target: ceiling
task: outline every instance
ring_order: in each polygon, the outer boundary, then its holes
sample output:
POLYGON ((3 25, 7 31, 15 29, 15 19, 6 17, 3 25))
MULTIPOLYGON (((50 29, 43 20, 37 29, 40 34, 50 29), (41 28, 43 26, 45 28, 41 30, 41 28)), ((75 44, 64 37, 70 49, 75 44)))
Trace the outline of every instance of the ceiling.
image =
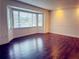
POLYGON ((19 1, 33 5, 39 7, 44 8, 50 10, 54 10, 58 8, 67 8, 78 7, 79 1, 79 0, 17 0, 19 1))

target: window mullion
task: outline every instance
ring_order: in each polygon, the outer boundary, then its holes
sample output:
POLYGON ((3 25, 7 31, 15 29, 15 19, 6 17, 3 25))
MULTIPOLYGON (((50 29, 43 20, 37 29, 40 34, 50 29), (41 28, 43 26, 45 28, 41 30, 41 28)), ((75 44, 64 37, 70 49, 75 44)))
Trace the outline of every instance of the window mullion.
POLYGON ((20 29, 20 11, 18 11, 18 25, 20 29))
POLYGON ((11 9, 10 13, 11 11, 11 15, 10 19, 12 17, 11 22, 10 25, 11 23, 11 28, 14 28, 14 20, 13 15, 14 17, 13 12, 13 10, 11 9))
POLYGON ((38 14, 36 14, 36 20, 37 18, 36 23, 38 29, 38 14))
POLYGON ((34 19, 33 18, 33 13, 32 16, 32 26, 33 28, 33 23, 34 19))

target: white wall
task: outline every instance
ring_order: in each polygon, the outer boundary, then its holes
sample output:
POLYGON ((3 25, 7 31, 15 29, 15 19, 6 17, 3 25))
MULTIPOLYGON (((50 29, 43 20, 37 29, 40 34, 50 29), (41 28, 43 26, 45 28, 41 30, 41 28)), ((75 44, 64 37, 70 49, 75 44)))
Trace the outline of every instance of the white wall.
POLYGON ((13 33, 15 34, 13 34, 14 38, 24 36, 31 34, 38 33, 39 30, 37 28, 33 27, 31 28, 24 28, 16 29, 18 28, 14 29, 13 33))
POLYGON ((16 1, 4 0, 0 0, 0 45, 3 44, 7 43, 13 39, 14 38, 27 35, 37 33, 41 33, 48 32, 48 30, 44 30, 48 27, 45 27, 49 24, 45 22, 49 20, 49 15, 46 15, 50 12, 48 10, 39 8, 37 7, 26 4, 21 3, 16 1), (31 10, 44 13, 45 17, 44 15, 45 18, 44 19, 45 23, 44 21, 45 25, 44 23, 44 29, 42 28, 27 28, 23 29, 25 28, 21 29, 17 29, 9 28, 11 29, 8 28, 7 19, 7 6, 11 6, 18 7, 26 9, 31 9, 31 10), (43 29, 43 30, 42 31, 42 29, 43 29))
POLYGON ((58 9, 51 12, 51 32, 53 33, 65 35, 69 36, 78 37, 79 37, 79 8, 70 8, 66 9, 58 9))
MULTIPOLYGON (((0 29, 1 27, 1 8, 0 10, 0 29)), ((1 42, 1 28, 0 30, 0 44, 1 42)), ((0 9, 1 7, 1 0, 0 1, 0 9)))
POLYGON ((8 32, 7 22, 7 18, 6 13, 7 15, 6 10, 7 12, 6 7, 6 2, 7 0, 4 2, 4 0, 0 0, 0 44, 3 44, 8 42, 8 34, 7 36, 8 32))
POLYGON ((51 12, 49 10, 47 13, 47 10, 44 14, 44 29, 45 33, 51 32, 50 31, 50 27, 51 21, 50 23, 51 18, 51 14, 50 16, 51 12))

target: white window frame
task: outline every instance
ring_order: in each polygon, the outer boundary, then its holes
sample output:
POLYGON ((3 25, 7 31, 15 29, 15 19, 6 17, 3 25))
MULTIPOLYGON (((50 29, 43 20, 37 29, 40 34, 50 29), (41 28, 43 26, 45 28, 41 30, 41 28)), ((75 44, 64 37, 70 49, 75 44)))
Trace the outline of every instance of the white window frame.
MULTIPOLYGON (((33 12, 25 10, 18 9, 14 8, 11 8, 11 13, 10 14, 12 15, 13 27, 14 28, 15 28, 14 25, 13 12, 13 10, 19 11, 20 13, 20 11, 28 13, 33 13, 37 15, 36 17, 37 19, 36 26, 31 26, 34 27, 44 27, 44 14, 42 13, 33 12), (38 26, 38 14, 42 14, 43 15, 42 26, 38 26)), ((23 27, 26 28, 32 28, 30 27, 23 27)), ((17 27, 20 28, 24 28, 22 27, 17 27)))

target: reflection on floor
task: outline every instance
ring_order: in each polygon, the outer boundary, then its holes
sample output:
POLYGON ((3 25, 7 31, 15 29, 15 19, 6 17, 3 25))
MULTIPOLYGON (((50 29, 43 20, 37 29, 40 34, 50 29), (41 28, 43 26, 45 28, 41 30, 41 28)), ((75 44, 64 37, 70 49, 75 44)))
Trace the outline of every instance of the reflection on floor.
POLYGON ((0 47, 0 59, 79 59, 79 38, 75 38, 69 37, 64 36, 55 34, 36 34, 28 36, 17 38, 15 39, 8 44, 2 45, 0 47))

